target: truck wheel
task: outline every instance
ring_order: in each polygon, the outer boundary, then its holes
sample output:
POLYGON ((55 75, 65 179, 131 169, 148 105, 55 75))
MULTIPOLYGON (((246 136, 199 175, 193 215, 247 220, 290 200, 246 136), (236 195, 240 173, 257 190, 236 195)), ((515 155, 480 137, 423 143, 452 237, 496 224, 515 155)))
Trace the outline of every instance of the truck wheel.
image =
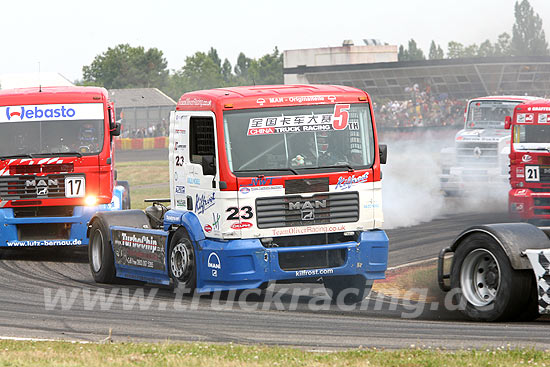
POLYGON ((519 317, 527 304, 532 288, 532 281, 529 277, 529 272, 523 271, 517 271, 513 269, 507 256, 499 244, 488 234, 476 233, 466 238, 458 247, 453 258, 451 273, 451 285, 453 289, 457 289, 456 300, 460 306, 463 313, 470 319, 480 321, 498 321, 507 320, 519 317))
POLYGON ((333 303, 337 304, 342 302, 346 305, 352 305, 360 302, 369 294, 372 287, 372 281, 367 281, 362 275, 354 275, 350 276, 344 276, 326 277, 322 279, 326 290, 331 298, 333 303))
POLYGON ((178 288, 183 290, 184 294, 192 294, 196 287, 196 274, 197 264, 196 257, 193 245, 186 231, 182 228, 177 230, 170 243, 169 258, 169 270, 171 279, 172 279, 174 288, 178 288))
POLYGON ((110 233, 108 227, 100 217, 95 219, 90 230, 90 237, 88 249, 88 254, 90 267, 94 280, 99 283, 112 283, 115 278, 116 272, 114 264, 114 259, 110 239, 110 233))

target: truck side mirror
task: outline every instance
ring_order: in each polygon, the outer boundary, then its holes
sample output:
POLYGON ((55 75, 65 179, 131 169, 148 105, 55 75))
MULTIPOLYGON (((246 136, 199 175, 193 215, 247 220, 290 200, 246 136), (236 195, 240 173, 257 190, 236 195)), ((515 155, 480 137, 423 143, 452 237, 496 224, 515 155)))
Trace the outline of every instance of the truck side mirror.
POLYGON ((121 123, 117 122, 114 125, 114 126, 110 131, 111 136, 120 136, 122 128, 122 127, 121 123))
POLYGON ((203 175, 215 175, 216 171, 215 163, 215 159, 214 155, 203 155, 202 158, 201 164, 203 171, 203 175))
POLYGON ((512 119, 511 116, 506 116, 505 119, 505 129, 507 130, 511 128, 512 119))
POLYGON ((381 144, 380 143, 379 148, 380 164, 386 164, 387 160, 387 145, 385 144, 381 144))

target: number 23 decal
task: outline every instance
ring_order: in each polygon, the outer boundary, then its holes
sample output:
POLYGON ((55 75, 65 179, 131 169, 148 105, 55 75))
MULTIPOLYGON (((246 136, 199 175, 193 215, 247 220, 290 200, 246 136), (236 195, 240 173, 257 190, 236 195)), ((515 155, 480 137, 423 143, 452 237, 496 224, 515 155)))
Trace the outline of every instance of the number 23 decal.
POLYGON ((239 220, 239 216, 242 219, 251 219, 253 216, 252 207, 248 206, 245 206, 241 208, 240 209, 236 207, 229 207, 225 212, 230 213, 227 218, 227 220, 239 220))

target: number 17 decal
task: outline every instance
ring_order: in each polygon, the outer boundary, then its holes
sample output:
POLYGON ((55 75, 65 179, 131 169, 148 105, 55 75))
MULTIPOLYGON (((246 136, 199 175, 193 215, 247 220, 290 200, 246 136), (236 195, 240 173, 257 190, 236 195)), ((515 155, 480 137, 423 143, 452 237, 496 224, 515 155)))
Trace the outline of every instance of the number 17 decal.
POLYGON ((334 116, 332 124, 334 129, 337 130, 342 130, 346 128, 348 124, 350 104, 336 104, 334 107, 334 116))

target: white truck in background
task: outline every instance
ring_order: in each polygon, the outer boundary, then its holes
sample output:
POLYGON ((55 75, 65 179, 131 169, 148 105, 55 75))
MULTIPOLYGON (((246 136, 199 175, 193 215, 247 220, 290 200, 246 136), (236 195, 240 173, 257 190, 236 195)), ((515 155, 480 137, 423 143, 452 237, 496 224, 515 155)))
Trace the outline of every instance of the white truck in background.
POLYGON ((536 100, 538 97, 520 96, 489 96, 472 99, 468 101, 465 113, 465 127, 456 134, 454 147, 444 148, 440 154, 440 164, 441 168, 440 181, 441 190, 448 196, 465 195, 469 192, 477 192, 481 190, 494 191, 500 189, 506 193, 509 186, 509 170, 510 134, 504 127, 505 116, 512 116, 514 107, 519 104, 531 100, 536 100))

